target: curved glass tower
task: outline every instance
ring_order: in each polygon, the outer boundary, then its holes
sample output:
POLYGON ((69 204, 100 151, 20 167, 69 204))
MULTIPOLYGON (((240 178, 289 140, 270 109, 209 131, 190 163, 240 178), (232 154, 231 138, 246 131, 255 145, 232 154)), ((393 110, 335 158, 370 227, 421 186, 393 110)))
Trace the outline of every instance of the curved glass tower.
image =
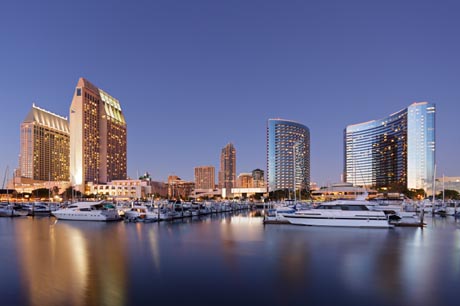
POLYGON ((435 158, 435 105, 426 102, 414 103, 407 108, 382 119, 347 126, 344 132, 344 181, 357 185, 379 187, 389 187, 394 185, 405 186, 410 189, 415 188, 431 189, 431 185, 433 181, 435 158))
POLYGON ((282 189, 293 189, 294 183, 296 190, 309 189, 310 177, 310 133, 308 127, 299 123, 292 121, 280 119, 269 119, 267 127, 267 179, 269 192, 282 189))

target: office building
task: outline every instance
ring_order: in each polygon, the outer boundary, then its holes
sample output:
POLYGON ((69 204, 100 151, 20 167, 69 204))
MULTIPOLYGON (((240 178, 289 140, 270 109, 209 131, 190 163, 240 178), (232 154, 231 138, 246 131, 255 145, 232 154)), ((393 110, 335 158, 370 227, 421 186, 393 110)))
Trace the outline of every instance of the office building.
POLYGON ((88 186, 91 194, 99 195, 100 196, 104 196, 108 199, 124 200, 128 200, 145 198, 149 197, 152 193, 152 189, 149 181, 141 180, 113 180, 106 184, 93 184, 89 181, 88 186))
POLYGON ((179 177, 175 175, 172 175, 168 176, 168 196, 170 199, 179 200, 187 200, 192 194, 192 192, 195 188, 195 184, 196 183, 183 180, 179 177))
POLYGON ((195 188, 198 189, 214 189, 215 187, 215 167, 213 166, 198 166, 200 167, 195 167, 194 171, 195 175, 195 188))
POLYGON ((269 119, 267 127, 267 182, 269 191, 284 190, 293 190, 295 185, 295 190, 308 190, 310 181, 310 133, 308 127, 299 123, 293 121, 280 119, 269 119))
POLYGON ((115 180, 125 180, 127 175, 127 125, 119 101, 101 89, 96 87, 84 78, 80 78, 74 93, 70 111, 70 171, 72 184, 78 188, 82 188, 86 183, 90 182, 94 184, 105 183, 115 180))
POLYGON ((225 188, 226 192, 225 191, 226 196, 229 196, 232 188, 236 187, 236 150, 231 142, 222 149, 221 154, 220 160, 219 183, 219 188, 221 189, 225 188))
POLYGON ((69 124, 66 118, 60 116, 40 108, 33 104, 31 109, 24 121, 22 122, 20 130, 20 142, 19 173, 20 177, 41 181, 69 181, 69 163, 70 143, 69 124))
POLYGON ((242 173, 238 175, 238 182, 237 187, 240 188, 254 188, 254 182, 253 178, 252 173, 242 173))
POLYGON ((347 126, 344 132, 344 181, 361 186, 383 187, 402 186, 412 189, 419 189, 432 190, 435 161, 435 105, 427 102, 412 103, 408 108, 396 112, 385 118, 347 126))
POLYGON ((265 182, 264 171, 260 169, 256 169, 252 171, 253 184, 255 188, 260 188, 265 187, 265 182))

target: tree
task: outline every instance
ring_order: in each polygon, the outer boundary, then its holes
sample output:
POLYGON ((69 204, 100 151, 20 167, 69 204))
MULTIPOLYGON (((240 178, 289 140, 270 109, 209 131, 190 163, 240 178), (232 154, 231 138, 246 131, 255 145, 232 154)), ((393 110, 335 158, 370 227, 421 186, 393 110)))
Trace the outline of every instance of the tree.
POLYGON ((59 194, 59 188, 58 186, 54 186, 53 188, 52 186, 52 195, 54 196, 59 194))
POLYGON ((403 192, 405 196, 411 199, 424 199, 426 194, 424 189, 412 189, 410 190, 406 189, 405 192, 403 192))
POLYGON ((300 195, 299 199, 302 200, 302 199, 311 200, 311 192, 309 190, 303 189, 300 191, 300 195))
MULTIPOLYGON (((458 191, 454 190, 451 190, 447 189, 445 190, 444 191, 444 198, 447 200, 460 200, 460 194, 458 191)), ((443 195, 443 194, 441 191, 435 198, 442 199, 443 195)))
POLYGON ((69 200, 73 198, 73 197, 80 198, 82 197, 82 193, 80 191, 76 190, 75 191, 73 187, 68 187, 61 195, 64 200, 69 200))
POLYGON ((40 198, 49 198, 51 193, 50 189, 46 188, 40 188, 32 191, 32 193, 33 197, 40 198))
POLYGON ((269 194, 269 199, 272 200, 280 200, 285 199, 289 197, 289 189, 278 189, 280 190, 271 191, 269 194))

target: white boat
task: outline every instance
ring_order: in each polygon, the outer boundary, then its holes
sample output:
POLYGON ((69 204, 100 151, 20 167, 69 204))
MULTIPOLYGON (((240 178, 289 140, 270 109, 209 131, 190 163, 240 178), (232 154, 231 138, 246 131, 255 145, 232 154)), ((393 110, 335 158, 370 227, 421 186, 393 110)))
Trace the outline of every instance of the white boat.
POLYGON ((158 220, 158 214, 154 212, 149 210, 148 207, 144 206, 136 206, 124 212, 124 214, 125 218, 130 219, 142 219, 146 221, 154 221, 158 220))
POLYGON ((26 216, 27 214, 27 212, 14 209, 14 208, 13 204, 5 203, 0 203, 0 217, 11 217, 26 216))
POLYGON ((288 222, 284 216, 284 214, 292 214, 296 212, 296 208, 289 206, 279 206, 273 209, 268 209, 264 220, 266 223, 275 222, 288 222))
POLYGON ((53 203, 39 202, 33 202, 35 203, 24 204, 22 209, 27 211, 28 215, 50 215, 52 211, 56 210, 57 208, 57 204, 53 203))
POLYGON ((300 225, 313 226, 348 227, 384 228, 394 227, 392 226, 384 212, 370 210, 366 205, 358 203, 353 203, 353 201, 341 201, 340 200, 322 204, 314 209, 304 210, 300 210, 293 213, 282 214, 284 218, 292 224, 300 225))
POLYGON ((70 205, 66 208, 57 210, 51 213, 58 219, 66 220, 85 221, 110 221, 121 220, 117 210, 113 206, 113 205, 102 202, 77 202, 70 205))
POLYGON ((174 211, 168 210, 160 210, 159 219, 163 221, 167 221, 181 217, 180 213, 174 211))

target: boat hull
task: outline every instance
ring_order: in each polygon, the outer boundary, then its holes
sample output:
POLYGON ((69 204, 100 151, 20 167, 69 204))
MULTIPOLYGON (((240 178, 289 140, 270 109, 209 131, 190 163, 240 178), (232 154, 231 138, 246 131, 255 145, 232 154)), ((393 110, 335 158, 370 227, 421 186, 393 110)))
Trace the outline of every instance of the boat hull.
POLYGON ((89 214, 81 214, 77 212, 61 213, 63 212, 52 212, 52 213, 56 218, 60 220, 79 221, 115 221, 120 220, 119 216, 117 215, 105 215, 97 213, 89 214))
POLYGON ((313 226, 334 227, 347 227, 370 228, 389 228, 393 227, 386 218, 359 216, 358 217, 354 216, 331 217, 318 215, 319 216, 310 216, 290 214, 284 214, 284 219, 295 225, 313 226))

